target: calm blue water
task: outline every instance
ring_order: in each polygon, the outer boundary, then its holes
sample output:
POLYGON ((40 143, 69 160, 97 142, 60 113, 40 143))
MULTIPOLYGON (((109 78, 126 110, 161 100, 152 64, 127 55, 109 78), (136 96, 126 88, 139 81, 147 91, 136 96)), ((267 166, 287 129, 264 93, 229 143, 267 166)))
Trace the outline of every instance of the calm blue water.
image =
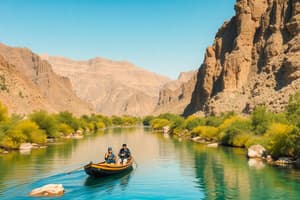
POLYGON ((244 199, 300 199, 300 171, 292 169, 277 168, 272 166, 267 166, 262 163, 253 166, 245 157, 245 150, 225 148, 208 148, 203 145, 185 141, 180 141, 157 134, 143 128, 128 128, 124 129, 112 129, 104 133, 88 136, 80 140, 70 140, 65 143, 59 143, 52 145, 45 149, 34 150, 29 154, 21 154, 17 152, 0 156, 0 199, 38 199, 29 197, 28 193, 33 189, 49 183, 63 184, 67 192, 58 199, 244 199), (128 144, 138 164, 133 171, 125 175, 96 179, 88 177, 83 170, 75 171, 70 174, 68 172, 91 161, 101 161, 107 146, 112 146, 116 152, 124 141, 128 144))

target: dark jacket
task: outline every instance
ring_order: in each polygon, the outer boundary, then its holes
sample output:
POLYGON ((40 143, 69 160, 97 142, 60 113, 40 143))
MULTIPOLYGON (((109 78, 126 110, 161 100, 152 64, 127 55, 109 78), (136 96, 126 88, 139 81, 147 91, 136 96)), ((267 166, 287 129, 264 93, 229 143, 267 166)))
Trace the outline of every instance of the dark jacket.
POLYGON ((122 148, 121 148, 118 155, 121 159, 127 159, 131 157, 131 153, 129 149, 127 147, 126 149, 122 148))

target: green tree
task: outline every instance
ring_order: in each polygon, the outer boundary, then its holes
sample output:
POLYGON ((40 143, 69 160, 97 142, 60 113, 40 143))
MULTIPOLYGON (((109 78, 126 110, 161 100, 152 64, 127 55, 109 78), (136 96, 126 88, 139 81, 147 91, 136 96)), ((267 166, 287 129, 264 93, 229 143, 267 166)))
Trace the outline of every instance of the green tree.
POLYGON ((300 127, 300 92, 298 92, 294 95, 290 96, 287 108, 287 117, 290 122, 295 125, 299 127, 300 127))
POLYGON ((46 111, 38 111, 29 115, 29 119, 34 122, 39 126, 39 128, 45 131, 48 137, 59 137, 59 135, 57 129, 58 128, 57 125, 58 124, 53 115, 49 115, 46 111))
POLYGON ((251 119, 254 133, 260 135, 264 134, 266 131, 268 127, 272 122, 273 121, 272 117, 272 113, 268 112, 266 107, 264 106, 258 106, 252 113, 251 115, 251 119))

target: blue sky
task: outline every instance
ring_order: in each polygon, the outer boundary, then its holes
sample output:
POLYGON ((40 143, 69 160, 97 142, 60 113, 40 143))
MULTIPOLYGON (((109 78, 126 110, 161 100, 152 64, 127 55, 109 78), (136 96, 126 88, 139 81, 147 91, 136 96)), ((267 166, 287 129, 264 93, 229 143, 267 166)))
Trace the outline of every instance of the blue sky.
POLYGON ((27 47, 39 54, 45 53, 67 57, 77 60, 84 60, 98 56, 115 60, 126 60, 146 69, 174 78, 182 71, 187 71, 198 68, 202 62, 205 48, 212 43, 216 32, 225 20, 229 20, 234 14, 234 6, 235 0, 0 0, 0 42, 13 46, 27 47))

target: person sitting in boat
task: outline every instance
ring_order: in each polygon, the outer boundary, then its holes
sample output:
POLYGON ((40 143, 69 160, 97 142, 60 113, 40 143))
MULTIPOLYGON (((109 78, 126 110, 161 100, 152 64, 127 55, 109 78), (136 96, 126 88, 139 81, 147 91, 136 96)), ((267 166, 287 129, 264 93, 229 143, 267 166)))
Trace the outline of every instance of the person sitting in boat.
POLYGON ((120 150, 118 155, 119 157, 119 163, 122 163, 124 165, 127 163, 128 159, 132 158, 131 157, 131 153, 129 149, 126 144, 123 144, 121 149, 120 150))
POLYGON ((115 164, 116 162, 116 157, 113 152, 112 149, 112 147, 108 147, 108 151, 109 152, 105 153, 105 160, 107 164, 115 164))

